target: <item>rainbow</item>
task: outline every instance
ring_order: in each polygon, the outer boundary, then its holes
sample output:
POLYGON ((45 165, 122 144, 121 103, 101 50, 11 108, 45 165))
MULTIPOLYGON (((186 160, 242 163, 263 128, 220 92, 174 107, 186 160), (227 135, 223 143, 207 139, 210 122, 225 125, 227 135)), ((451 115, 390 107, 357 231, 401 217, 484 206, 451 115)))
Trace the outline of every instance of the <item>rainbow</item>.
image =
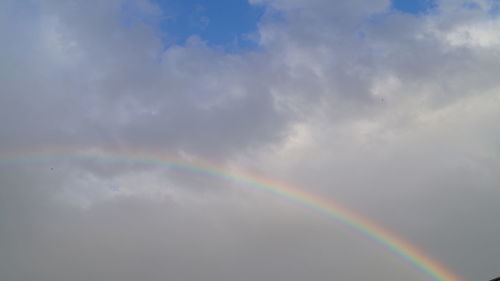
POLYGON ((286 199, 315 212, 338 222, 376 242, 420 271, 430 279, 436 281, 464 281, 438 262, 427 255, 415 246, 399 237, 379 224, 350 210, 339 203, 332 200, 323 198, 299 188, 267 178, 261 175, 247 172, 237 171, 215 163, 198 160, 186 160, 179 157, 157 152, 153 153, 142 151, 136 151, 112 149, 100 150, 86 150, 82 154, 80 150, 57 147, 53 148, 19 152, 0 153, 0 164, 27 163, 40 162, 57 159, 69 159, 73 158, 95 160, 129 161, 138 164, 147 164, 160 165, 175 169, 193 172, 230 181, 286 199))

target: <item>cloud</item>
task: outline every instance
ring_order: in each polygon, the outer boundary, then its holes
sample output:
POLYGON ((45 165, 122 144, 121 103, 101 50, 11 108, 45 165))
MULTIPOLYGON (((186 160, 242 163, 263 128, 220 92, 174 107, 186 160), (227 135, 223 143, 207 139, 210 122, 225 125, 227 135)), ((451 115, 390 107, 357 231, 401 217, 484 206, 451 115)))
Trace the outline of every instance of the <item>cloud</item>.
POLYGON ((115 1, 22 2, 6 0, 0 4, 0 34, 3 44, 0 59, 0 149, 3 155, 17 155, 15 161, 0 156, 0 271, 4 280, 200 280, 357 280, 364 278, 387 280, 427 280, 425 276, 378 245, 333 222, 281 200, 226 181, 125 157, 146 150, 160 158, 163 152, 188 161, 206 159, 223 167, 252 170, 342 202, 413 242, 468 280, 486 280, 495 274, 500 229, 496 222, 500 161, 498 124, 500 108, 498 73, 500 44, 495 32, 500 20, 492 13, 493 1, 478 1, 473 10, 462 1, 439 1, 435 10, 416 15, 391 10, 390 1, 256 0, 249 2, 267 9, 258 26, 255 50, 227 53, 193 35, 183 45, 163 46, 165 35, 160 23, 168 12, 148 1, 115 1), (51 155, 38 160, 30 151, 51 155), (54 157, 57 150, 65 151, 64 156, 54 157))

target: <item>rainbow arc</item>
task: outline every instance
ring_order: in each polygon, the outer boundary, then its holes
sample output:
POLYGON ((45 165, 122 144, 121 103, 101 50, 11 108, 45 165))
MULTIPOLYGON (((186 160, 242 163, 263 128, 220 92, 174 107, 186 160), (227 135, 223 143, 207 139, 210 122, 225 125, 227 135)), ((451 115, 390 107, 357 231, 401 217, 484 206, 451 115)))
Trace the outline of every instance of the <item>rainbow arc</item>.
POLYGON ((74 158, 93 159, 101 159, 117 161, 124 161, 141 164, 154 164, 222 179, 278 196, 338 222, 379 244, 417 269, 433 281, 464 281, 444 266, 426 254, 420 249, 374 221, 355 212, 330 199, 326 199, 300 188, 273 180, 256 174, 232 170, 228 171, 224 166, 204 161, 188 161, 162 153, 140 152, 134 152, 108 149, 104 152, 93 151, 89 153, 75 154, 76 149, 58 147, 27 152, 8 153, 0 154, 0 162, 5 164, 44 161, 55 159, 70 159, 74 158))

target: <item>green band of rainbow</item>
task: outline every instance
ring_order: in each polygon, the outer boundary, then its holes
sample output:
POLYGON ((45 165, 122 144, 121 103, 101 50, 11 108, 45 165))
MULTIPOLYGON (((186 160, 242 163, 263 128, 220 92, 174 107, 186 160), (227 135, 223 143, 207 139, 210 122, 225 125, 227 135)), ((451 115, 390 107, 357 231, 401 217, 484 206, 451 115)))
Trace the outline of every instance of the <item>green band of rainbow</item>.
POLYGON ((151 153, 123 151, 108 149, 104 152, 95 152, 80 154, 73 152, 79 150, 55 148, 32 152, 8 153, 0 154, 0 163, 8 164, 18 162, 33 162, 53 159, 66 158, 106 159, 117 161, 131 161, 135 163, 161 165, 176 169, 194 172, 231 181, 287 199, 315 212, 330 218, 358 232, 380 244, 416 268, 434 281, 463 281, 460 278, 414 246, 378 224, 354 212, 331 200, 327 200, 304 190, 288 184, 283 184, 262 176, 239 171, 229 170, 221 165, 217 165, 213 163, 200 161, 186 161, 177 157, 167 156, 162 153, 151 153))

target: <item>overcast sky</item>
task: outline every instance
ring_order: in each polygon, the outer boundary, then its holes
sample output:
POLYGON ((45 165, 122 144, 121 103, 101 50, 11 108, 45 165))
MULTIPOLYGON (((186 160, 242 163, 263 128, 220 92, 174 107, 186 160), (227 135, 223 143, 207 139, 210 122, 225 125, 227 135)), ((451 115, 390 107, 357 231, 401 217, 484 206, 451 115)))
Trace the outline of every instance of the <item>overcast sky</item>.
POLYGON ((121 157, 132 152, 144 159, 162 153, 187 161, 216 163, 221 167, 257 173, 336 201, 399 235, 467 281, 489 280, 500 275, 500 20, 500 1, 492 0, 391 1, 387 0, 253 0, 247 1, 115 0, 55 1, 3 0, 0 6, 0 279, 7 281, 134 281, 139 280, 200 281, 327 281, 391 280, 424 281, 432 279, 378 244, 336 222, 282 199, 235 183, 201 174, 121 157))

